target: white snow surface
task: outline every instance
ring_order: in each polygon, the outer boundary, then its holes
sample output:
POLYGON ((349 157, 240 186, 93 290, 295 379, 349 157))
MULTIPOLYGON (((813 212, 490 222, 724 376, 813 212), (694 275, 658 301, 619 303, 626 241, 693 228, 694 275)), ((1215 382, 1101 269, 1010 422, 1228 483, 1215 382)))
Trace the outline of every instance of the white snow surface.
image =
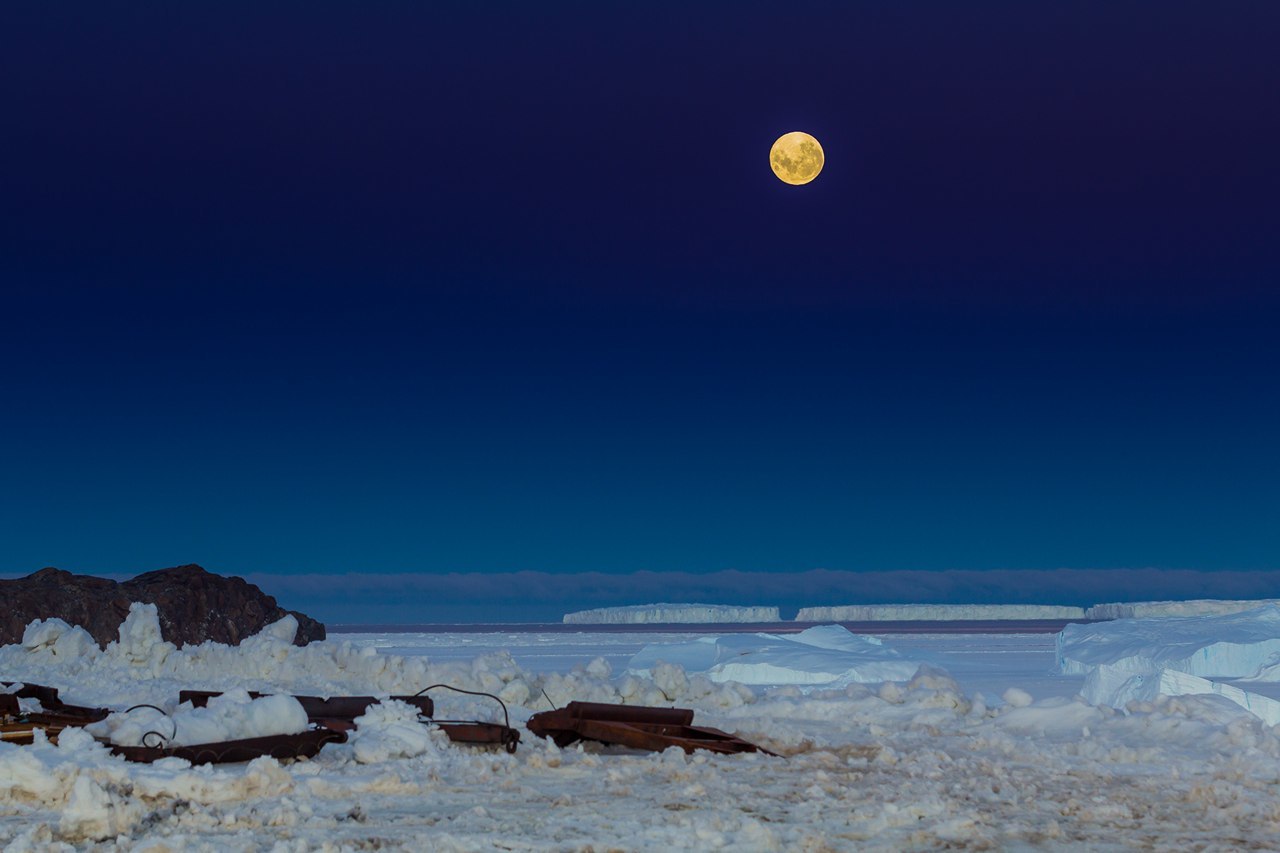
POLYGON ((875 621, 1014 620, 1055 619, 1069 619, 1084 618, 1085 614, 1083 608, 1070 606, 1017 604, 869 604, 863 605, 821 606, 800 608, 795 621, 802 622, 836 621, 840 622, 875 621))
POLYGON ((839 625, 813 627, 794 635, 740 634, 700 638, 691 642, 650 644, 635 655, 627 666, 630 673, 658 676, 664 665, 676 664, 686 673, 702 673, 715 682, 738 682, 750 685, 820 685, 831 687, 859 683, 878 683, 910 680, 927 661, 908 657, 874 637, 855 635, 839 625))
POLYGON ((1267 605, 1280 605, 1280 599, 1240 600, 1208 600, 1160 601, 1097 604, 1088 608, 1085 615, 1090 619, 1106 619, 1222 615, 1257 609, 1267 605))
MULTIPOLYGON (((505 694, 518 726, 537 710, 576 699, 694 707, 698 723, 736 732, 782 755, 644 754, 589 745, 561 749, 526 732, 516 755, 448 744, 409 707, 390 701, 370 707, 349 743, 326 746, 314 760, 194 767, 178 759, 130 765, 82 730, 63 730, 55 746, 39 735, 30 747, 0 742, 0 845, 6 853, 83 850, 106 851, 606 850, 894 851, 944 849, 1276 849, 1280 812, 1274 792, 1280 731, 1218 694, 1167 696, 1157 690, 1128 703, 1127 714, 1077 697, 1082 677, 1056 673, 1049 635, 907 635, 891 641, 905 659, 938 660, 947 670, 924 666, 907 680, 826 688, 807 684, 769 688, 717 682, 672 663, 652 667, 650 676, 614 672, 610 661, 631 658, 653 634, 379 635, 292 647, 289 619, 232 648, 209 643, 178 649, 160 641, 152 612, 137 607, 109 649, 54 653, 68 629, 56 626, 41 641, 0 648, 0 675, 59 687, 67 701, 123 707, 149 701, 171 710, 179 688, 271 690, 324 695, 410 693, 437 681, 505 694), (528 670, 515 661, 556 662, 552 670, 528 670)), ((441 716, 492 718, 493 702, 441 693, 441 716)), ((804 644, 817 651, 856 652, 860 641, 820 632, 804 644)), ((760 659, 786 670, 796 659, 762 653, 760 659)))
POLYGON ((693 604, 687 603, 657 603, 650 604, 600 608, 567 613, 563 617, 563 622, 569 624, 636 624, 659 623, 698 623, 777 622, 781 620, 778 607, 693 604))

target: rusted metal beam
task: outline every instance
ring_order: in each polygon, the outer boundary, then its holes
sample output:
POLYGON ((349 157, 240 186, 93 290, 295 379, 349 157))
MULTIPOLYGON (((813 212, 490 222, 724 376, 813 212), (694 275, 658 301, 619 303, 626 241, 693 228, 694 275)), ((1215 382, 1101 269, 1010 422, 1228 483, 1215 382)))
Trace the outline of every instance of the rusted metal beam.
MULTIPOLYGON (((476 745, 497 745, 514 754, 520 741, 520 733, 509 725, 474 721, 433 720, 434 704, 429 697, 421 695, 394 695, 389 698, 415 706, 421 715, 430 719, 454 742, 476 745)), ((355 728, 354 720, 365 713, 370 706, 382 700, 372 696, 351 696, 329 697, 294 696, 304 708, 310 722, 334 731, 347 732, 355 728)), ((182 690, 178 695, 181 702, 190 702, 196 707, 204 707, 209 699, 222 694, 215 691, 182 690)), ((251 698, 260 698, 266 694, 250 692, 251 698)))
POLYGON ((688 709, 630 706, 602 703, 570 702, 565 708, 534 714, 526 724, 529 731, 541 737, 550 738, 562 747, 584 740, 659 752, 673 746, 679 747, 687 753, 701 749, 723 754, 747 752, 774 753, 731 734, 714 728, 693 726, 694 711, 688 709))
MULTIPOLYGON (((313 722, 325 719, 350 721, 364 714, 370 706, 382 701, 375 696, 350 696, 322 697, 293 695, 313 722)), ((179 694, 179 702, 191 702, 194 707, 205 707, 210 699, 222 694, 217 691, 181 690, 179 694)), ((430 717, 434 712, 434 706, 430 697, 398 695, 389 698, 407 703, 417 708, 421 714, 430 717)), ((271 695, 258 692, 250 692, 249 697, 256 699, 271 695)))
POLYGON ((157 747, 147 746, 126 746, 107 744, 110 751, 130 761, 149 763, 168 757, 182 758, 194 764, 230 763, 250 761, 259 757, 268 756, 282 760, 314 757, 325 744, 346 742, 347 734, 324 728, 315 728, 299 734, 271 736, 202 744, 157 747))

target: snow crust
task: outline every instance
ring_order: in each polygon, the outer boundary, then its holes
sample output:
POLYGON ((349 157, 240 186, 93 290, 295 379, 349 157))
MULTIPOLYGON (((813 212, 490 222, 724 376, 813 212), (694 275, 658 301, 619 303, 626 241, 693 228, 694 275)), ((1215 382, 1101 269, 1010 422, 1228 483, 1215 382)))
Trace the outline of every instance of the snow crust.
POLYGON ((661 623, 697 623, 776 622, 781 621, 778 607, 717 605, 677 603, 651 604, 600 608, 568 613, 563 616, 563 622, 569 624, 638 624, 661 623))
POLYGON ((705 637, 686 643, 648 645, 633 657, 628 666, 628 672, 646 675, 659 673, 663 664, 676 664, 685 672, 703 673, 714 682, 732 681, 750 685, 774 685, 793 684, 835 686, 910 680, 924 662, 906 657, 877 638, 855 635, 839 625, 813 627, 794 635, 778 635, 763 633, 705 637))
POLYGON ((1096 604, 1087 609, 1086 618, 1094 619, 1142 618, 1176 616, 1200 616, 1221 615, 1251 610, 1268 605, 1280 605, 1280 599, 1264 599, 1260 600, 1206 600, 1162 601, 1096 604))
POLYGON ((1010 604, 873 604, 867 605, 828 606, 800 608, 795 621, 806 622, 837 621, 896 621, 919 620, 937 621, 956 620, 1002 620, 1069 619, 1085 618, 1085 612, 1082 608, 1069 606, 1010 604))

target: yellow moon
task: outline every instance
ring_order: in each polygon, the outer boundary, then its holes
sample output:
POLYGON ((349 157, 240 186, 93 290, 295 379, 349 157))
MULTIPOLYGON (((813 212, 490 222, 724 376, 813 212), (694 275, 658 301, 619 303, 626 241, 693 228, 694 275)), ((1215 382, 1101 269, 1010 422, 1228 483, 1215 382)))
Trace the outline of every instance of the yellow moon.
POLYGON ((774 142, 770 152, 770 165, 775 175, 785 183, 793 185, 802 185, 814 180, 822 169, 825 161, 823 149, 815 137, 803 132, 793 131, 783 135, 774 142))

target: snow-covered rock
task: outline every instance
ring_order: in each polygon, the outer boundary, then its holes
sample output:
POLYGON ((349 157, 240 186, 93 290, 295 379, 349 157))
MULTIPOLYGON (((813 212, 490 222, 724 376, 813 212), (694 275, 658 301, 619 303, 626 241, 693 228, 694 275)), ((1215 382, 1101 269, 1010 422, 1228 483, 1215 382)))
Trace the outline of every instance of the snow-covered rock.
POLYGON ((1080 619, 1085 617, 1085 611, 1081 607, 1025 604, 868 604, 801 608, 795 620, 801 622, 843 621, 984 620, 1080 619))
POLYGON ((563 622, 569 624, 638 624, 661 623, 696 623, 777 622, 781 620, 778 607, 717 605, 678 603, 658 603, 652 604, 600 608, 569 613, 563 616, 563 622))
POLYGON ((1280 658, 1280 607, 1268 606, 1254 610, 1218 616, 1168 617, 1129 619, 1067 626, 1056 638, 1056 657, 1059 670, 1066 675, 1086 675, 1096 667, 1107 665, 1120 672, 1147 674, 1167 669, 1205 677, 1240 677, 1253 675, 1280 658))
POLYGON ((703 637, 690 642, 647 645, 631 659, 627 671, 652 676, 661 687, 662 666, 676 664, 685 672, 702 673, 715 682, 733 681, 750 685, 819 685, 833 687, 857 683, 875 683, 910 680, 925 661, 909 659, 877 638, 857 635, 839 626, 830 625, 811 628, 794 635, 748 634, 703 637))
POLYGON ((1096 604, 1088 608, 1085 615, 1090 619, 1146 618, 1153 617, 1222 615, 1257 609, 1263 606, 1280 604, 1280 599, 1242 600, 1221 600, 1203 599, 1182 601, 1158 601, 1096 604))

